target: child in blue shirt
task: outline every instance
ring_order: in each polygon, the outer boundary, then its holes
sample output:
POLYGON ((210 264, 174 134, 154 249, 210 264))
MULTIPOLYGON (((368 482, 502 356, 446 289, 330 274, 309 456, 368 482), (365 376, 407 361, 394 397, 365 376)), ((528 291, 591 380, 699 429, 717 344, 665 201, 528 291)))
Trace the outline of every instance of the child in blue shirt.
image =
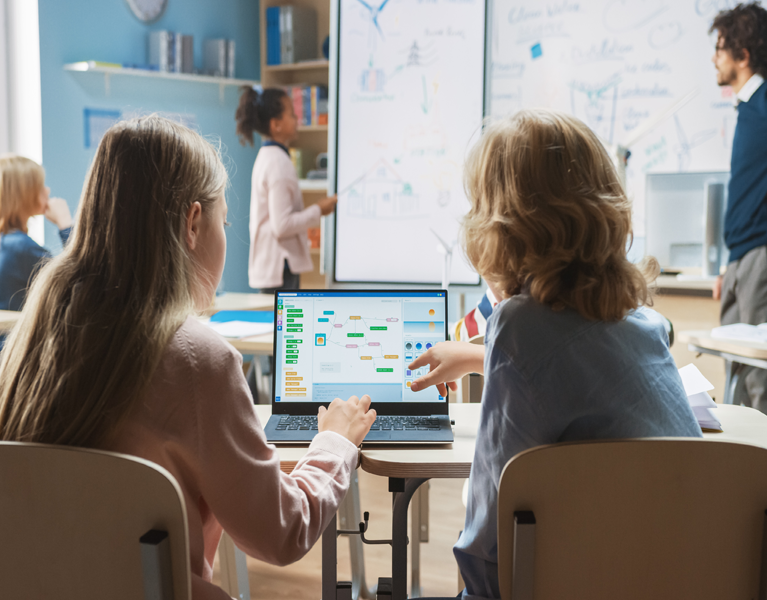
POLYGON ((50 198, 50 188, 45 186, 45 175, 42 167, 30 159, 12 154, 0 156, 0 310, 21 310, 26 298, 27 290, 37 269, 45 259, 50 258, 50 253, 28 236, 27 223, 30 217, 42 214, 58 227, 62 243, 66 243, 71 231, 72 219, 68 206, 62 198, 50 198))
POLYGON ((563 113, 541 109, 524 111, 488 127, 467 161, 465 177, 471 208, 463 223, 463 241, 467 256, 500 301, 488 320, 484 347, 458 342, 439 343, 408 367, 414 369, 429 364, 432 371, 412 384, 415 391, 436 383, 442 390, 470 371, 485 374, 480 423, 470 480, 465 528, 453 550, 466 585, 464 599, 500 598, 497 568, 497 489, 503 467, 514 455, 534 446, 568 441, 665 436, 701 437, 668 345, 662 316, 643 306, 650 300, 646 279, 659 269, 653 259, 645 263, 645 273, 626 259, 627 242, 631 233, 631 207, 610 159, 596 136, 581 121, 563 113))

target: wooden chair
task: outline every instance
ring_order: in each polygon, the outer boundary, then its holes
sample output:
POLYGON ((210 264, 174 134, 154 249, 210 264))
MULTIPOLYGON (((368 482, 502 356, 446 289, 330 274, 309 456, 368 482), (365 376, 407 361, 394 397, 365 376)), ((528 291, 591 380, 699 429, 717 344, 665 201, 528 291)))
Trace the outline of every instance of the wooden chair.
POLYGON ((765 598, 765 543, 767 499, 767 448, 709 440, 660 438, 541 446, 512 457, 501 475, 498 499, 498 573, 502 600, 581 600, 631 600, 693 598, 700 600, 731 598, 765 598))
POLYGON ((67 600, 138 599, 187 600, 191 597, 188 536, 185 504, 179 486, 169 473, 157 465, 135 457, 94 450, 37 444, 0 442, 0 598, 18 598, 67 600))

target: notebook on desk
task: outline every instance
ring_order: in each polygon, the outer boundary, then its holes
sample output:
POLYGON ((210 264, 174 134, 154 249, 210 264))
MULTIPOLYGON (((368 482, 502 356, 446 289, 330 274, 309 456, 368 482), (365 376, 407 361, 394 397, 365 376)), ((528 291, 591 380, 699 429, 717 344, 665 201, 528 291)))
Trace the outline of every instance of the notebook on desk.
POLYGON ((316 415, 320 404, 328 405, 336 396, 345 400, 352 396, 370 395, 378 416, 364 443, 442 444, 454 441, 448 410, 448 400, 434 387, 418 392, 410 391, 411 382, 428 371, 429 367, 413 371, 407 368, 410 363, 436 343, 447 340, 447 292, 443 290, 378 291, 374 290, 299 290, 275 292, 274 368, 272 402, 272 415, 264 428, 270 443, 309 443, 317 432, 316 415))

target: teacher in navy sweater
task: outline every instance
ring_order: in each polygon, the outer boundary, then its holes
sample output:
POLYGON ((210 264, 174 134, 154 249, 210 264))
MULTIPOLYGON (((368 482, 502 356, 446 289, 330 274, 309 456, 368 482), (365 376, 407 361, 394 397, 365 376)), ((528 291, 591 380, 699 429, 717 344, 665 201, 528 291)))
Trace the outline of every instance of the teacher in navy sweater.
MULTIPOLYGON (((733 9, 720 12, 714 20, 710 32, 717 31, 716 51, 712 59, 717 71, 717 83, 721 86, 730 86, 734 92, 738 116, 733 140, 727 210, 725 218, 725 240, 730 252, 726 274, 718 278, 714 290, 714 299, 721 299, 721 321, 723 325, 741 322, 755 324, 767 322, 767 86, 764 82, 767 72, 767 11, 756 3, 738 5, 733 9)), ((752 406, 767 414, 767 371, 741 364, 739 383, 735 391, 734 402, 752 406)))

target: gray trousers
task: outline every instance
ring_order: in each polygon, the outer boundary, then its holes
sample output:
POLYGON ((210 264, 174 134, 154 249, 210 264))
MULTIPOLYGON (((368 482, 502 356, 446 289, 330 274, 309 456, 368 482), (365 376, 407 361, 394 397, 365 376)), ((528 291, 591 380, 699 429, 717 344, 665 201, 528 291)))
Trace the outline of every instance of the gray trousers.
MULTIPOLYGON (((767 246, 761 246, 750 251, 740 259, 729 264, 722 284, 720 321, 722 325, 745 323, 755 325, 767 322, 767 246)), ((739 379, 733 395, 733 403, 748 406, 767 414, 767 370, 740 364, 737 368, 739 379)))

